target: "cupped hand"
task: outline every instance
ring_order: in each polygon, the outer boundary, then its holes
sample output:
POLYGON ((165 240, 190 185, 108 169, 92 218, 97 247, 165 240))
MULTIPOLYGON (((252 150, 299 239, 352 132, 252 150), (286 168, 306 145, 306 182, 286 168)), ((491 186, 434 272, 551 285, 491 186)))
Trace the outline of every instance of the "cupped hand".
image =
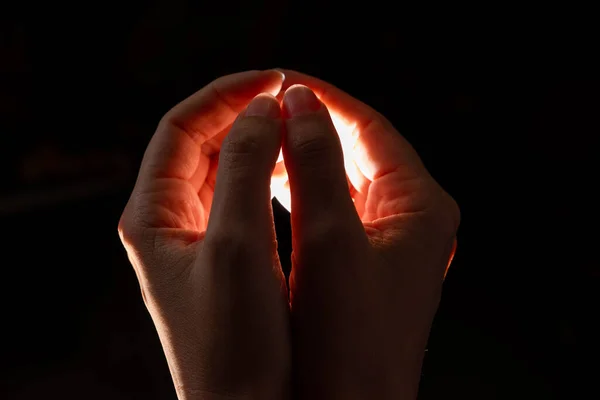
POLYGON ((381 114, 329 84, 293 71, 283 70, 286 76, 283 100, 285 131, 282 145, 286 171, 279 170, 280 176, 289 175, 293 257, 290 285, 295 390, 301 398, 388 399, 416 399, 422 359, 431 323, 439 302, 443 279, 453 253, 460 214, 455 202, 430 175, 412 147, 381 114), (340 130, 336 132, 332 116, 340 130))
POLYGON ((282 124, 279 101, 269 95, 260 93, 278 94, 282 84, 282 74, 276 71, 251 71, 219 78, 169 111, 160 122, 144 156, 136 184, 119 222, 119 232, 139 281, 144 301, 155 324, 180 399, 225 399, 246 398, 281 399, 288 396, 291 362, 287 289, 277 256, 269 189, 271 175, 280 150, 282 135, 282 124))

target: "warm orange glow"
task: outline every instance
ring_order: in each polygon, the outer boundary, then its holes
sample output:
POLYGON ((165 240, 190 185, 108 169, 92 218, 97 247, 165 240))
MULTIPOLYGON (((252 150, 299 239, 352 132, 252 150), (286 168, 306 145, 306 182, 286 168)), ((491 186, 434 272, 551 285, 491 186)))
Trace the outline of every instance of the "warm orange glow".
POLYGON ((457 242, 456 237, 453 242, 453 244, 449 258, 444 274, 444 279, 445 279, 449 269, 451 265, 454 258, 457 246, 457 242))
MULTIPOLYGON (((337 131, 343 150, 346 173, 351 183, 356 187, 358 186, 360 172, 355 162, 356 155, 354 149, 357 136, 356 123, 348 120, 339 114, 329 110, 334 125, 337 131)), ((284 165, 282 153, 280 152, 276 166, 271 179, 271 193, 289 212, 291 209, 291 200, 287 172, 284 165)))

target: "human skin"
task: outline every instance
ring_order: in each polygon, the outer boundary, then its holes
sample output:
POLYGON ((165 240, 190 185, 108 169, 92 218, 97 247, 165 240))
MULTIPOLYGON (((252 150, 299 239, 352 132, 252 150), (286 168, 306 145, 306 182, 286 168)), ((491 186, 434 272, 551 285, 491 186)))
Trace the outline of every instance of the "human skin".
MULTIPOLYGON (((289 312, 286 286, 277 255, 269 188, 270 176, 280 149, 282 122, 280 118, 253 116, 245 108, 256 95, 264 92, 276 94, 281 89, 282 75, 275 71, 251 71, 219 78, 175 107, 162 118, 144 156, 136 184, 119 222, 119 232, 139 281, 144 301, 153 320, 166 356, 179 399, 280 399, 288 397, 291 364, 290 353, 289 312)), ((267 96, 261 96, 258 106, 270 113, 281 114, 278 102, 267 96)))
POLYGON ((300 398, 415 398, 425 343, 440 296, 442 280, 452 252, 460 216, 455 202, 430 176, 412 148, 381 115, 327 83, 289 70, 282 88, 282 75, 275 71, 252 71, 219 78, 171 110, 160 122, 144 156, 138 179, 119 223, 119 232, 138 278, 144 301, 157 328, 179 399, 280 399, 290 397, 291 389, 300 398), (283 151, 291 195, 293 254, 289 304, 286 286, 277 255, 269 188, 279 150, 283 151), (329 115, 330 110, 356 122, 355 164, 358 171, 349 188, 340 142, 329 115), (321 101, 305 86, 288 87, 298 82, 314 89, 321 101), (270 95, 254 96, 264 92, 279 96, 281 103, 270 95))
MULTIPOLYGON (((461 218, 457 204, 430 175, 412 147, 381 114, 329 84, 294 71, 284 70, 286 77, 283 90, 293 84, 303 84, 313 89, 321 101, 312 98, 314 111, 291 117, 286 114, 283 153, 291 191, 291 213, 293 248, 290 288, 295 391, 299 398, 388 399, 416 399, 423 356, 431 324, 439 303, 443 280, 455 248, 455 235, 461 218), (328 111, 354 123, 353 161, 357 170, 349 191, 341 146, 328 111)), ((304 88, 306 98, 311 98, 310 92, 304 88)))

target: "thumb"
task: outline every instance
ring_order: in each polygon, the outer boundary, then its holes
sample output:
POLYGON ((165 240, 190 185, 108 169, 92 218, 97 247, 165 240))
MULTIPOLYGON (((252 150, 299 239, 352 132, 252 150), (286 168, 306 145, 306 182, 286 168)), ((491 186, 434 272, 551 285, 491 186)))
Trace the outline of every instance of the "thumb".
POLYGON ((319 240, 316 236, 327 236, 334 233, 330 229, 342 234, 364 232, 349 191, 341 143, 327 109, 308 87, 295 84, 286 91, 283 100, 285 131, 282 146, 285 164, 289 178, 291 197, 292 219, 295 240, 319 240))
POLYGON ((282 133, 282 122, 279 102, 269 94, 260 94, 253 99, 245 110, 240 113, 222 144, 220 152, 213 200, 210 213, 206 235, 207 239, 217 234, 247 241, 254 237, 263 242, 270 242, 264 240, 265 236, 273 234, 273 222, 270 198, 270 178, 280 150, 282 133))

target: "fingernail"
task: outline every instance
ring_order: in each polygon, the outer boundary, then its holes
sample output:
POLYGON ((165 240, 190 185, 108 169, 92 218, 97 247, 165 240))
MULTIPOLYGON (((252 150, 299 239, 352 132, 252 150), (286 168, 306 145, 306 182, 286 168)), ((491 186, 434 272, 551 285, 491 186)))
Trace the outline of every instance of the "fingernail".
POLYGON ((262 71, 269 72, 274 72, 281 76, 280 77, 282 82, 285 80, 285 73, 283 72, 283 68, 274 68, 265 70, 262 71))
POLYGON ((291 117, 303 115, 315 112, 321 108, 321 103, 312 90, 305 86, 301 85, 294 85, 287 89, 283 98, 283 103, 286 113, 290 115, 291 117))
POLYGON ((276 69, 272 69, 281 75, 282 82, 285 81, 285 73, 279 68, 274 68, 276 69))
POLYGON ((268 94, 264 93, 256 96, 250 103, 247 107, 245 112, 245 116, 255 116, 266 117, 270 118, 275 119, 279 118, 281 110, 278 101, 274 97, 268 94))

